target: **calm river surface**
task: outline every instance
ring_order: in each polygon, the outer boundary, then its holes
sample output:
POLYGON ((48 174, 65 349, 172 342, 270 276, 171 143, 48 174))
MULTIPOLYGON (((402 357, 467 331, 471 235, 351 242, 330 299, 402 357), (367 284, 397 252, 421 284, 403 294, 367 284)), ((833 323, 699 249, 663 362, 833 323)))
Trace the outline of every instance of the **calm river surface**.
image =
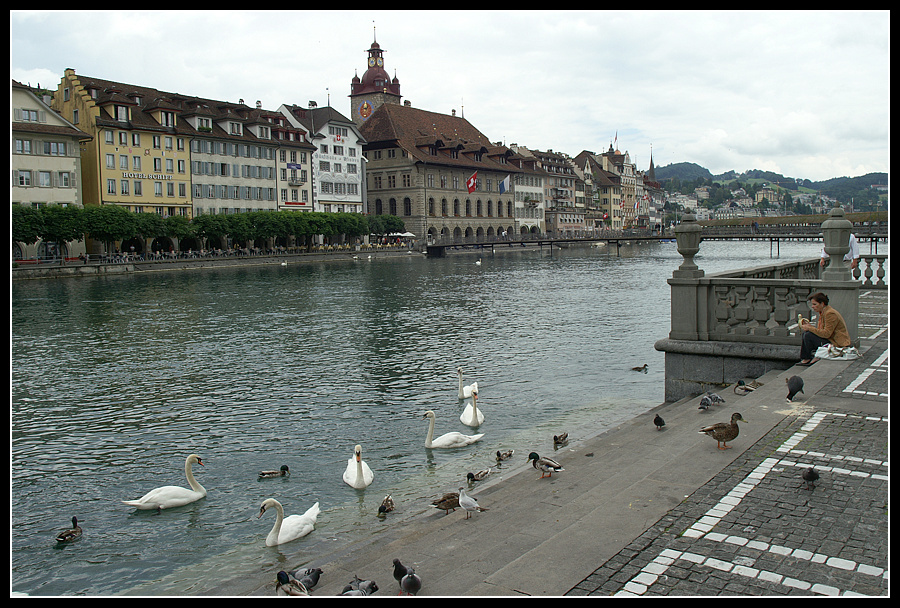
MULTIPOLYGON (((471 253, 430 260, 418 254, 400 257, 166 272, 139 272, 131 276, 23 281, 11 285, 11 590, 36 595, 203 594, 234 578, 249 589, 286 566, 294 567, 425 510, 431 497, 457 487, 467 472, 493 465, 496 450, 515 448, 518 468, 530 450, 552 453, 552 436, 567 430, 574 439, 600 433, 663 402, 663 356, 652 345, 669 331, 669 276, 682 261, 673 242, 623 247, 619 257, 601 248, 505 251, 496 255, 471 253), (436 435, 449 431, 475 432, 459 423, 456 366, 463 366, 466 384, 478 381, 485 437, 475 445, 453 451, 424 449, 426 409, 437 413, 436 435), (121 503, 162 485, 186 485, 183 462, 189 453, 199 454, 205 464, 194 473, 209 495, 197 503, 160 513, 136 510, 121 503), (277 497, 288 514, 301 513, 318 500, 322 511, 314 533, 276 549, 263 546, 275 513, 256 519, 262 500, 277 497), (364 492, 352 489, 340 479, 356 443, 376 476, 364 492), (83 539, 57 548, 54 537, 74 516, 83 522, 83 539), (256 472, 287 464, 293 473, 290 478, 258 481, 256 472), (376 508, 388 492, 398 501, 398 512, 381 521, 376 508), (629 368, 646 363, 650 373, 634 373, 629 368)), ((771 263, 769 243, 704 242, 696 261, 707 273, 771 263)), ((779 262, 818 256, 821 243, 781 243, 779 262)))

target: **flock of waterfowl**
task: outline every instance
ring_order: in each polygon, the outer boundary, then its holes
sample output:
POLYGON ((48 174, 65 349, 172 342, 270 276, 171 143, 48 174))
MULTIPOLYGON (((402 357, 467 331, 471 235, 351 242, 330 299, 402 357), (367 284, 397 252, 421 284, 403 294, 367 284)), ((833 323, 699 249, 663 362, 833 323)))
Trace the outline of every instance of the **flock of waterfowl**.
MULTIPOLYGON (((190 489, 178 486, 162 486, 149 491, 137 500, 123 500, 122 503, 140 510, 162 510, 186 505, 205 497, 208 493, 193 475, 193 464, 203 466, 202 458, 191 453, 185 460, 185 473, 190 489)), ((283 505, 274 498, 268 498, 261 504, 257 520, 272 508, 276 511, 275 523, 265 539, 266 546, 276 546, 302 538, 313 531, 320 511, 318 501, 301 515, 285 516, 283 505)), ((312 568, 293 571, 278 571, 276 578, 276 595, 280 591, 288 595, 309 595, 322 573, 322 569, 312 568)), ((422 418, 430 421, 424 447, 431 449, 451 449, 471 445, 484 437, 484 433, 469 435, 453 431, 434 438, 435 413, 427 410, 422 418)), ((465 405, 459 421, 475 429, 484 423, 484 413, 477 407, 478 383, 463 384, 462 368, 458 368, 458 398, 465 405)), ((362 446, 356 445, 343 474, 343 482, 356 489, 363 490, 374 482, 374 473, 362 457, 362 446)), ((448 514, 458 508, 465 510, 467 520, 475 513, 487 510, 461 486, 457 492, 448 492, 433 501, 431 506, 448 514)), ((735 412, 728 423, 715 423, 702 428, 698 431, 715 439, 719 449, 730 449, 728 443, 739 436, 738 422, 747 422, 739 413, 735 412)), ((416 595, 421 588, 422 581, 413 568, 405 566, 395 559, 394 576, 403 594, 416 595)), ((527 459, 535 469, 542 472, 540 479, 565 470, 557 460, 531 452, 527 459)), ((343 588, 342 595, 369 595, 378 590, 376 582, 355 578, 343 588)), ((83 533, 77 517, 72 517, 72 528, 61 531, 56 537, 57 543, 68 543, 79 539, 83 533)), ((707 411, 711 406, 726 403, 725 399, 712 391, 701 397, 698 409, 707 411)), ((798 375, 786 379, 789 392, 786 401, 791 402, 797 393, 803 393, 803 381, 798 375)), ((259 471, 259 478, 264 479, 290 476, 290 468, 284 464, 280 469, 259 471)), ((470 484, 484 480, 494 469, 490 467, 479 471, 467 473, 466 480, 470 484)), ((763 385, 757 382, 745 383, 741 380, 735 387, 736 394, 747 394, 763 385)), ((378 515, 383 516, 395 509, 394 499, 388 494, 379 506, 378 515)), ((813 488, 819 473, 811 466, 801 475, 809 489, 813 488)), ((568 432, 553 436, 554 447, 568 444, 568 432)), ((496 451, 496 460, 498 464, 511 458, 515 451, 496 451)), ((652 421, 658 430, 663 430, 667 423, 657 413, 652 421)), ((646 373, 648 365, 644 364, 631 370, 646 373)))

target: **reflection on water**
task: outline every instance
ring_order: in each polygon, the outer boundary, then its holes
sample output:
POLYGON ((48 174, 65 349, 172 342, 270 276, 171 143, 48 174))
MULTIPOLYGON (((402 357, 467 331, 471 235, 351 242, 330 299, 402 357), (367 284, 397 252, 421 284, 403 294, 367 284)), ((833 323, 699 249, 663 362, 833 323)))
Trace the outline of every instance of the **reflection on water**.
MULTIPOLYGON (((490 465, 497 449, 551 451, 552 436, 566 430, 574 440, 599 433, 663 401, 663 357, 652 345, 668 333, 669 289, 666 280, 681 261, 673 243, 623 247, 619 255, 599 249, 507 252, 426 259, 419 255, 398 258, 138 274, 127 276, 16 282, 12 288, 11 589, 32 594, 205 593, 236 577, 253 582, 287 565, 292 567, 421 512, 432 496, 457 487, 466 472, 490 465), (475 445, 453 451, 425 450, 425 409, 437 412, 436 432, 473 432, 459 422, 456 367, 463 366, 466 382, 478 381, 485 437, 475 445), (204 459, 194 473, 210 494, 197 503, 158 514, 134 510, 120 503, 161 485, 185 485, 184 458, 193 451, 204 459), (289 514, 301 513, 318 500, 322 509, 315 532, 277 549, 263 546, 273 519, 256 519, 261 501, 275 496, 289 514), (344 485, 340 476, 357 442, 376 477, 364 492, 344 485), (54 537, 75 515, 83 522, 84 538, 69 546, 55 547, 54 537), (388 492, 398 501, 396 517, 380 520, 374 514, 388 492), (290 478, 259 481, 256 472, 289 464, 290 478), (629 369, 648 362, 647 375, 629 369)), ((769 263, 769 244, 704 243, 698 264, 708 272, 769 263)), ((816 256, 821 243, 782 243, 781 261, 816 256)))

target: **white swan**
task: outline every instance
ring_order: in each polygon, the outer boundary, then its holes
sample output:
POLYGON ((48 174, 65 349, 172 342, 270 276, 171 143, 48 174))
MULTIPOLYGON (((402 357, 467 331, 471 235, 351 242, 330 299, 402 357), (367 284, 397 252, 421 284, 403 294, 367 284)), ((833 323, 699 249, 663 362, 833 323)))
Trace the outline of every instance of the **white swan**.
POLYGON ((478 386, 477 382, 470 385, 464 386, 462 376, 462 368, 458 367, 457 369, 459 385, 458 398, 461 399, 467 399, 471 398, 473 392, 478 392, 478 386))
POLYGON ((265 541, 266 546, 274 546, 286 543, 302 537, 313 531, 320 510, 318 501, 302 515, 292 515, 285 518, 282 505, 273 498, 268 498, 261 504, 258 520, 268 508, 274 507, 277 512, 276 520, 265 541))
POLYGON ((435 415, 433 411, 428 411, 423 415, 423 419, 429 418, 429 427, 425 443, 425 448, 455 448, 469 445, 477 441, 484 436, 484 433, 470 436, 457 432, 449 432, 435 439, 433 438, 435 421, 435 415))
POLYGON ((175 486, 165 486, 156 488, 150 491, 138 500, 121 501, 125 504, 141 510, 161 510, 185 505, 196 501, 207 496, 207 490, 195 480, 192 471, 192 464, 196 463, 203 466, 201 458, 194 453, 187 457, 185 464, 185 474, 191 489, 175 486))
POLYGON ((460 421, 464 424, 471 427, 479 427, 484 421, 484 416, 482 411, 477 408, 477 398, 478 392, 476 390, 472 392, 471 398, 471 402, 466 405, 463 412, 460 416, 460 421))
POLYGON ((343 481, 352 487, 358 489, 364 489, 374 481, 374 475, 369 466, 361 459, 361 445, 356 445, 354 449, 354 456, 348 459, 347 467, 343 475, 343 481))

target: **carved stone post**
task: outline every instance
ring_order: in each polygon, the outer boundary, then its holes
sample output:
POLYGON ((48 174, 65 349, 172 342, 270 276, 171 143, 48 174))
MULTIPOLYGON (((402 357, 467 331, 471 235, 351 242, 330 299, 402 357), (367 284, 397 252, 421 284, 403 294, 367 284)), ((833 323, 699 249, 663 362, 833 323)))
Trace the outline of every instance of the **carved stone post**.
POLYGON ((822 275, 822 281, 848 281, 852 280, 851 272, 844 258, 850 248, 849 242, 852 223, 845 218, 843 209, 837 204, 832 209, 827 220, 822 223, 822 229, 825 252, 830 256, 830 261, 822 275))
POLYGON ((706 293, 699 284, 699 280, 704 274, 693 261, 693 256, 698 252, 701 238, 701 227, 697 224, 695 215, 687 213, 675 230, 678 252, 683 256, 684 260, 680 267, 673 272, 673 277, 667 281, 671 287, 671 322, 670 339, 697 340, 701 333, 707 333, 706 323, 707 305, 706 293))
POLYGON ((697 223, 696 218, 693 213, 689 212, 683 216, 681 223, 676 226, 674 230, 676 235, 677 249, 684 259, 680 267, 673 273, 673 277, 682 278, 698 278, 704 276, 704 272, 694 263, 693 258, 699 251, 699 246, 701 239, 701 228, 697 223))

